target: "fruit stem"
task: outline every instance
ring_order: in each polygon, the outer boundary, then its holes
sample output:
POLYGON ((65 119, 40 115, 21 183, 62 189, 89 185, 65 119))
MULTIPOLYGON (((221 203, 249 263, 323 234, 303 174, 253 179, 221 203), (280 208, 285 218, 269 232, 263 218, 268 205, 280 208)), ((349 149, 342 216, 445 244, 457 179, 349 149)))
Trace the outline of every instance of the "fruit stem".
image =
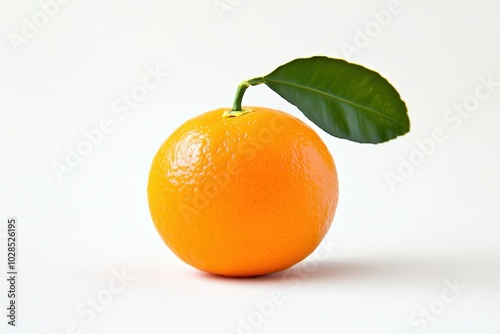
POLYGON ((264 77, 257 77, 259 78, 255 78, 248 80, 243 81, 238 87, 236 93, 235 100, 234 98, 233 106, 230 112, 230 113, 235 112, 235 113, 242 112, 242 102, 243 96, 247 88, 250 86, 258 85, 264 83, 264 77))
POLYGON ((250 85, 249 85, 248 81, 245 80, 238 86, 231 111, 242 111, 242 102, 243 96, 246 90, 250 85))

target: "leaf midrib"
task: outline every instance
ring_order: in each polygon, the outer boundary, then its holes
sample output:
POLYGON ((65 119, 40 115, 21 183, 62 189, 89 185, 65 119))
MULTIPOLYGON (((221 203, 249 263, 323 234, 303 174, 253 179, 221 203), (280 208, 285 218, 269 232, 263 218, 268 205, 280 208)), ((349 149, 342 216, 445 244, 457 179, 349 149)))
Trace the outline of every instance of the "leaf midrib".
POLYGON ((364 106, 348 100, 339 97, 332 94, 327 93, 317 89, 314 89, 310 87, 293 83, 286 81, 277 80, 271 79, 264 77, 264 83, 271 82, 288 85, 306 90, 320 94, 332 99, 336 99, 337 100, 365 110, 388 120, 402 127, 403 129, 408 130, 409 128, 402 124, 398 121, 383 114, 373 109, 368 108, 364 106))

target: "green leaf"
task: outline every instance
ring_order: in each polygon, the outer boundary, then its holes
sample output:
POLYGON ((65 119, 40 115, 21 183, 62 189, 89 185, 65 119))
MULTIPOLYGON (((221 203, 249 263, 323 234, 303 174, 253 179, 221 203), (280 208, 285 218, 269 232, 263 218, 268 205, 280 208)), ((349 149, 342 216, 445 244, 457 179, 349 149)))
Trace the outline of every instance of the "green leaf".
POLYGON ((262 82, 298 108, 313 122, 331 135, 362 143, 379 143, 387 141, 408 132, 410 128, 410 124, 405 103, 401 99, 399 94, 393 86, 378 73, 364 67, 338 59, 317 56, 311 58, 297 59, 281 66, 268 75, 261 78, 249 80, 250 84, 262 82))

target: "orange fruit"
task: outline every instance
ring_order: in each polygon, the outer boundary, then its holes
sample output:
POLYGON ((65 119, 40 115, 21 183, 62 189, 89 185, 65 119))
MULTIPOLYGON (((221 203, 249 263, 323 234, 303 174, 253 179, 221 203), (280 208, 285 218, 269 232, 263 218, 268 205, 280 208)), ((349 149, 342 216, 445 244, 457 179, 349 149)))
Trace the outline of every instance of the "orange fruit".
POLYGON ((205 113, 186 122, 173 132, 162 145, 153 160, 147 186, 149 208, 155 227, 166 244, 179 258, 199 270, 225 276, 256 276, 287 269, 302 260, 315 250, 329 229, 336 209, 338 196, 338 182, 334 161, 327 148, 315 131, 298 119, 284 112, 258 107, 244 107, 252 111, 236 117, 223 117, 223 113, 231 109, 218 109, 205 113))

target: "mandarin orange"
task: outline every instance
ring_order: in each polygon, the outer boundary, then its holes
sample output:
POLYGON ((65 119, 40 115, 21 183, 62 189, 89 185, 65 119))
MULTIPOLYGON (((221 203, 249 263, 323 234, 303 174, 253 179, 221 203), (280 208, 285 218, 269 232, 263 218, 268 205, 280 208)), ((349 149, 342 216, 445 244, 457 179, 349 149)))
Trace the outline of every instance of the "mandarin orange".
POLYGON ((225 117, 228 109, 218 109, 205 113, 186 122, 173 132, 162 145, 153 159, 147 187, 149 208, 155 227, 166 244, 179 258, 199 270, 225 276, 256 276, 287 269, 305 258, 315 250, 329 229, 336 210, 338 195, 338 181, 334 161, 326 146, 314 130, 294 116, 280 111, 258 107, 244 107, 243 111, 249 111, 235 117, 225 117))

